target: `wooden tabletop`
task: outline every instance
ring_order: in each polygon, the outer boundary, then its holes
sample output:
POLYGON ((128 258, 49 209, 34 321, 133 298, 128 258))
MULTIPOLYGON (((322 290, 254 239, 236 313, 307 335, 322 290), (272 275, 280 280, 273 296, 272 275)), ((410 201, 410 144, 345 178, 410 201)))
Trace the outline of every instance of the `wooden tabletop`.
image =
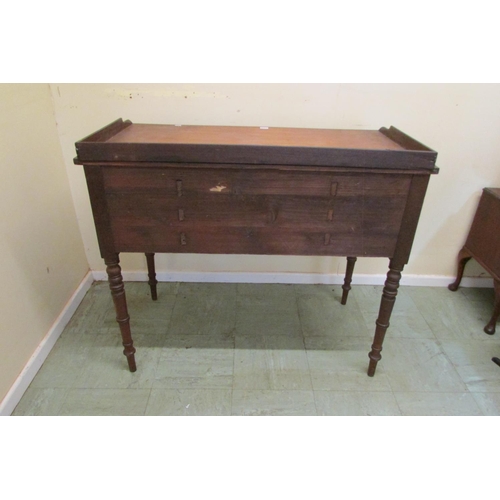
POLYGON ((307 128, 216 126, 147 124, 135 124, 127 120, 118 119, 75 144, 77 153, 76 164, 127 164, 143 165, 147 162, 166 163, 274 165, 345 167, 434 171, 437 153, 394 127, 387 128, 383 127, 378 130, 354 130, 307 128))
POLYGON ((112 143, 185 144, 275 146, 342 148, 378 150, 404 150, 404 148, 381 133, 377 130, 353 130, 256 127, 210 126, 187 126, 144 124, 132 124, 110 138, 105 142, 112 143))

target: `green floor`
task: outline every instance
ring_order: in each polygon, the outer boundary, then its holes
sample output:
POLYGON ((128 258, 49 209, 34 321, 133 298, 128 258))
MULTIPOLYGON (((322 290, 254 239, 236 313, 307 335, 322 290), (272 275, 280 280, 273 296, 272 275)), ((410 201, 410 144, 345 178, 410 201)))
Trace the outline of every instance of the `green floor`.
POLYGON ((147 283, 125 283, 138 368, 136 374, 128 371, 107 283, 94 283, 15 410, 13 415, 500 415, 500 368, 491 361, 492 356, 500 356, 500 324, 497 335, 489 336, 482 331, 492 312, 493 290, 463 288, 453 294, 445 288, 401 287, 375 377, 368 378, 366 371, 381 293, 379 286, 354 286, 346 306, 340 306, 341 286, 166 283, 158 284, 158 302, 151 301, 147 283))

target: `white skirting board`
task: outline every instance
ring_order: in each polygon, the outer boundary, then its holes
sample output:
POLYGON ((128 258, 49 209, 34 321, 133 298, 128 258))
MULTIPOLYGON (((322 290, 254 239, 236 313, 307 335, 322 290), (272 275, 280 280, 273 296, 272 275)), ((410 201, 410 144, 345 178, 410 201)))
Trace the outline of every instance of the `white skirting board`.
MULTIPOLYGON (((51 328, 37 348, 9 391, 0 404, 0 416, 10 415, 15 408, 82 300, 94 281, 106 281, 107 277, 105 271, 89 271, 51 328)), ((219 283, 270 283, 293 284, 319 284, 342 285, 344 279, 344 275, 328 275, 312 273, 251 273, 229 272, 157 272, 157 278, 158 282, 196 282, 219 283)), ((401 286, 415 286, 444 287, 453 282, 456 277, 446 276, 435 276, 407 275, 403 274, 401 286)), ((352 285, 384 285, 386 275, 358 275, 354 274, 352 285)), ((470 277, 463 277, 461 287, 470 287, 493 288, 493 282, 492 278, 470 277)), ((123 271, 124 281, 148 281, 147 273, 143 271, 123 271)))
MULTIPOLYGON (((255 283, 306 284, 322 284, 341 285, 344 281, 344 275, 336 274, 302 273, 256 273, 234 272, 163 272, 159 271, 155 278, 160 282, 234 283, 255 283)), ((401 286, 413 286, 446 287, 455 280, 455 276, 427 275, 406 275, 402 273, 401 286)), ((383 285, 386 279, 386 275, 371 275, 353 274, 352 285, 383 285)), ((464 277, 460 286, 468 288, 493 288, 493 279, 486 277, 464 277)), ((123 281, 149 281, 146 271, 122 271, 123 281)), ((107 281, 107 276, 105 271, 93 271, 94 281, 107 281)))
POLYGON ((0 416, 6 416, 11 414, 21 399, 24 393, 32 381, 53 347, 94 281, 93 274, 89 271, 69 300, 64 308, 55 321, 50 329, 40 343, 11 388, 0 404, 0 416))

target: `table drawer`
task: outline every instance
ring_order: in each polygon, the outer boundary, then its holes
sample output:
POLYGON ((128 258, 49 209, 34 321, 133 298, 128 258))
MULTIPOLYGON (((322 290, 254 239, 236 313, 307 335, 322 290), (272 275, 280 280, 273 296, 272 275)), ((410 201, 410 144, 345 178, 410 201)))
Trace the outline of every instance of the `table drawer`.
POLYGON ((114 235, 117 251, 124 252, 187 253, 228 254, 282 255, 369 256, 392 256, 398 235, 381 235, 374 232, 365 234, 360 238, 358 234, 347 231, 298 231, 258 227, 232 227, 199 229, 191 231, 183 231, 179 228, 171 228, 167 231, 159 231, 153 227, 136 226, 125 228, 118 228, 114 235))
POLYGON ((368 191, 375 196, 407 196, 411 175, 365 174, 344 174, 327 171, 313 171, 309 172, 297 171, 195 168, 130 168, 124 169, 109 167, 103 170, 105 188, 107 192, 133 192, 151 195, 159 193, 181 197, 203 194, 226 195, 243 195, 314 196, 327 198, 359 196, 368 191))

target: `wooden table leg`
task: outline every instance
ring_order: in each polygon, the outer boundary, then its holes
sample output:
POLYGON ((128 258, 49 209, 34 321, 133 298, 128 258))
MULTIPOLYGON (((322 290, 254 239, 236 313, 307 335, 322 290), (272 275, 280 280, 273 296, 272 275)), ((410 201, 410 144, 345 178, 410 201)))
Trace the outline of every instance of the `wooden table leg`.
POLYGON ((464 247, 460 251, 458 257, 458 262, 457 277, 454 283, 448 285, 448 289, 455 292, 458 288, 462 279, 463 274, 466 263, 470 260, 471 256, 470 252, 464 247))
POLYGON ((157 300, 157 284, 155 268, 154 253, 145 253, 146 258, 147 262, 148 272, 149 281, 148 281, 150 288, 153 302, 157 300))
POLYGON ((486 334, 492 335, 495 333, 495 329, 497 321, 500 315, 500 280, 494 280, 495 300, 494 307, 494 311, 489 323, 485 326, 484 330, 486 334))
POLYGON ((402 271, 404 266, 398 266, 391 261, 387 275, 387 279, 384 285, 378 317, 376 321, 376 328, 371 352, 369 354, 370 361, 368 371, 368 376, 374 376, 377 364, 381 357, 382 346, 387 328, 389 327, 389 322, 396 298, 402 271))
POLYGON ((106 270, 108 275, 108 279, 116 313, 116 319, 119 325, 122 337, 122 341, 124 348, 123 352, 127 359, 128 365, 131 372, 136 372, 135 354, 136 350, 133 345, 130 327, 130 318, 128 312, 124 287, 118 253, 105 258, 106 270))
POLYGON ((346 304, 348 295, 351 288, 350 284, 351 284, 354 267, 355 263, 357 259, 356 257, 347 257, 347 265, 345 277, 344 281, 344 285, 342 286, 343 292, 341 302, 342 306, 346 304))

